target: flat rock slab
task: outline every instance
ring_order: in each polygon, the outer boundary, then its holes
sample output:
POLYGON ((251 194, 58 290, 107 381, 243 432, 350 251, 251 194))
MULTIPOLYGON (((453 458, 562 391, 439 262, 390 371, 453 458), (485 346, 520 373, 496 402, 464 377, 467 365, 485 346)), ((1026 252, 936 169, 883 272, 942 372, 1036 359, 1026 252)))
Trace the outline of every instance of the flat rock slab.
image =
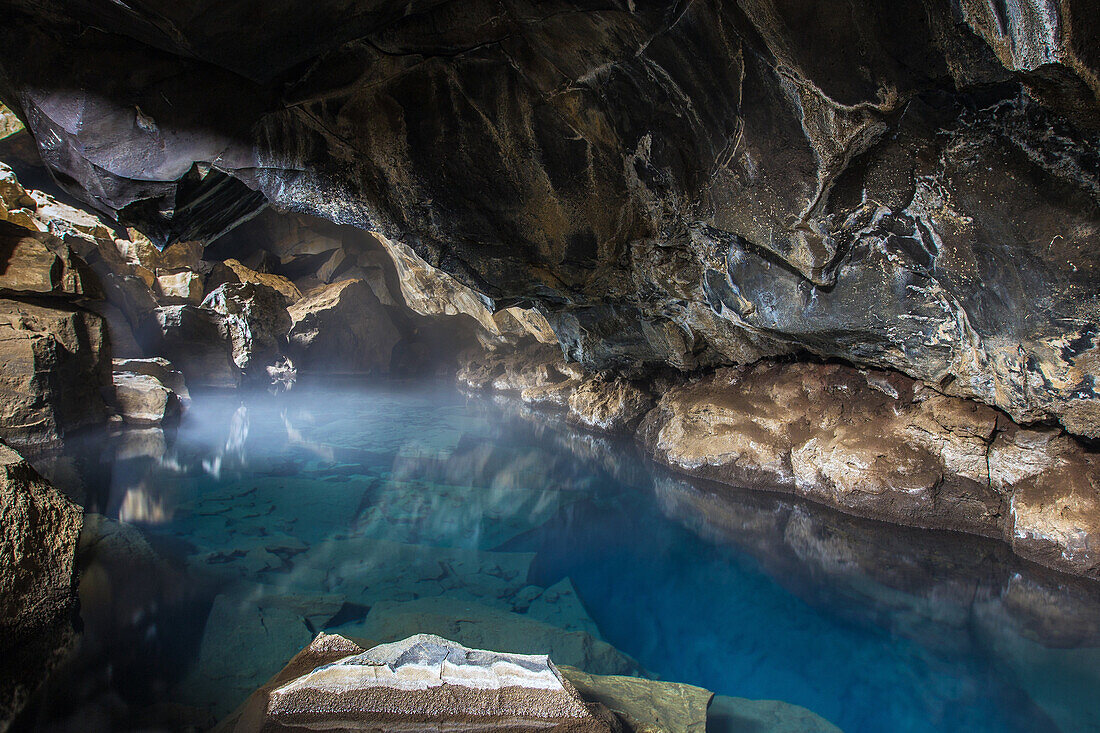
POLYGON ((379 729, 385 730, 544 731, 609 733, 620 729, 615 719, 600 706, 587 704, 546 656, 510 654, 468 648, 434 635, 422 634, 366 650, 341 636, 321 634, 245 704, 241 711, 219 726, 219 730, 240 732, 307 728, 315 730, 379 729))

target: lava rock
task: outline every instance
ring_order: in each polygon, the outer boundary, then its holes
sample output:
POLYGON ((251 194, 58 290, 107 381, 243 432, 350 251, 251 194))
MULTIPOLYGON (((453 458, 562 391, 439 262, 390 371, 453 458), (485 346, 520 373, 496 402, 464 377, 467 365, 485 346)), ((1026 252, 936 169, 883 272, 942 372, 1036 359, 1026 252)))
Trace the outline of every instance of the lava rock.
POLYGON ((182 373, 175 369, 170 361, 162 357, 150 358, 116 358, 112 360, 113 372, 127 372, 140 375, 147 375, 152 377, 169 390, 173 392, 184 408, 190 405, 191 398, 182 373))
POLYGON ((287 301, 281 292, 267 285, 250 282, 221 284, 203 300, 203 307, 223 316, 229 335, 233 360, 236 366, 246 374, 259 373, 266 366, 274 363, 282 351, 292 324, 291 317, 287 309, 287 301))
POLYGON ((290 353, 299 369, 332 372, 383 374, 389 372, 391 355, 401 336, 381 304, 365 282, 352 279, 319 287, 305 294, 302 299, 290 306, 289 311, 293 324, 289 332, 290 353))
POLYGON ((1021 430, 989 408, 971 401, 942 395, 900 375, 857 370, 836 364, 760 364, 740 370, 724 370, 667 392, 638 428, 637 437, 658 460, 682 472, 728 484, 791 492, 857 515, 919 527, 958 530, 1008 540, 1021 556, 1066 572, 1096 577, 1098 559, 1088 546, 1100 527, 1100 479, 1095 456, 1074 439, 1057 431, 1043 434, 1021 430))
POLYGON ((207 293, 211 292, 223 283, 249 283, 266 286, 274 289, 281 293, 286 300, 286 305, 291 305, 301 299, 303 293, 287 278, 277 274, 256 271, 246 266, 234 258, 229 258, 216 265, 207 280, 207 293))
POLYGON ((116 371, 113 375, 115 395, 114 405, 126 423, 142 425, 157 425, 179 414, 181 404, 174 393, 153 376, 125 371, 116 371))
POLYGON ((137 337, 149 351, 165 357, 181 371, 189 385, 225 388, 234 388, 239 385, 240 373, 234 362, 227 325, 223 317, 211 310, 191 305, 175 305, 156 308, 137 337))
POLYGON ((39 475, 12 449, 0 444, 0 656, 4 661, 0 666, 0 728, 6 729, 50 670, 59 662, 75 638, 73 624, 75 610, 74 559, 82 522, 82 511, 39 475))
MULTIPOLYGON (((253 34, 249 3, 203 1, 185 14, 168 0, 152 0, 141 7, 15 0, 0 40, 1 94, 27 122, 46 164, 67 189, 116 219, 135 222, 159 244, 199 237, 207 241, 258 212, 265 202, 387 235, 491 301, 490 310, 537 305, 570 357, 593 369, 648 370, 665 365, 689 371, 802 351, 867 367, 897 369, 946 391, 995 405, 1022 423, 1054 419, 1079 435, 1100 436, 1100 398, 1095 391, 1098 313, 1100 194, 1095 162, 1100 114, 1095 22, 1081 3, 1061 0, 1006 15, 979 1, 671 2, 512 2, 504 15, 490 0, 409 7, 393 0, 348 5, 334 0, 285 0, 267 7, 262 30, 253 34)), ((273 237, 285 262, 325 257, 327 277, 346 265, 342 238, 300 235, 290 224, 285 237, 273 237)))
POLYGON ((604 432, 624 432, 633 429, 641 419, 654 405, 653 399, 645 392, 624 379, 596 376, 585 380, 576 386, 568 400, 569 417, 575 424, 604 432))

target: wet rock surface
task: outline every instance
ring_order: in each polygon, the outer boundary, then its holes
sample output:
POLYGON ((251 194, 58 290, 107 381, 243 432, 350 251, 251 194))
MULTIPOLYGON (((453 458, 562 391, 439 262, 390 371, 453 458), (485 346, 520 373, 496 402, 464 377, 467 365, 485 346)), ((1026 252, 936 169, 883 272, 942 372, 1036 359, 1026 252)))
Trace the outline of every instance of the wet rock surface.
POLYGON ((1020 555, 1055 568, 1095 577, 1096 559, 1086 547, 1100 527, 1095 456, 1065 434, 1024 432, 982 405, 937 393, 899 375, 858 371, 841 365, 761 364, 741 370, 723 371, 668 392, 638 430, 639 439, 657 459, 685 473, 731 484, 787 491, 863 516, 920 527, 951 529, 1007 539, 1020 555))
POLYGON ((7 728, 45 677, 61 660, 73 641, 75 608, 74 561, 82 520, 82 511, 45 480, 12 449, 0 444, 0 658, 0 728, 7 728))

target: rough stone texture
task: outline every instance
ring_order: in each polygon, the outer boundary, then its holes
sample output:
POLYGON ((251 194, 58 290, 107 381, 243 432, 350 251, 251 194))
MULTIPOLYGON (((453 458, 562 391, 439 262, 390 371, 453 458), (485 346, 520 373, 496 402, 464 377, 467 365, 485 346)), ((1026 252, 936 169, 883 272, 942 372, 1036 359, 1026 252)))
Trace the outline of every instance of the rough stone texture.
POLYGON ((95 296, 99 290, 89 278, 90 274, 82 262, 72 254, 68 247, 49 234, 34 232, 10 222, 0 221, 0 296, 7 297, 32 296, 95 296))
POLYGON ((272 288, 281 293, 286 300, 287 305, 291 305, 301 299, 302 293, 291 281, 284 277, 276 274, 259 272, 247 267, 235 259, 230 258, 221 263, 225 268, 222 282, 212 283, 208 280, 207 287, 209 291, 225 282, 238 282, 262 285, 272 288))
MULTIPOLYGON (((1002 408, 1020 422, 1055 418, 1076 434, 1100 436, 1097 377, 1100 192, 1096 154, 1100 109, 1095 9, 1082 0, 1049 0, 1005 6, 973 0, 680 2, 607 0, 429 2, 285 0, 267 5, 261 30, 248 2, 150 0, 139 5, 12 0, 0 39, 0 96, 28 122, 44 160, 71 192, 161 241, 211 238, 257 211, 264 201, 388 235, 502 307, 537 305, 571 356, 592 367, 637 369, 661 363, 684 369, 738 363, 801 349, 875 368, 890 368, 1002 408)), ((336 257, 337 244, 287 237, 286 257, 336 257)))
POLYGON ((115 395, 114 404, 118 412, 127 423, 150 425, 159 424, 179 413, 180 405, 174 393, 153 376, 125 371, 114 371, 113 378, 115 395))
POLYGON ((632 733, 663 733, 670 731, 681 733, 708 733, 708 707, 713 697, 713 692, 695 686, 626 676, 592 675, 575 668, 563 667, 560 672, 577 690, 584 699, 598 701, 626 719, 632 733))
POLYGON ((0 409, 0 437, 9 442, 41 442, 57 440, 68 431, 105 420, 106 408, 101 392, 110 387, 110 359, 105 322, 97 315, 87 310, 57 302, 46 304, 0 300, 0 409))
POLYGON ((151 358, 116 358, 111 361, 114 372, 128 372, 136 374, 152 376, 159 382, 174 393, 184 408, 190 404, 190 396, 182 373, 174 369, 170 361, 162 357, 151 358))
POLYGON ((496 341, 511 344, 526 336, 532 336, 541 343, 557 344, 557 338, 543 317, 537 311, 519 308, 509 308, 493 313, 492 301, 424 260, 409 246, 380 235, 374 235, 391 258, 397 271, 403 302, 415 313, 426 316, 467 316, 477 322, 486 335, 489 345, 496 341))
POLYGON ((155 287, 159 302, 167 304, 200 303, 203 299, 203 279, 198 273, 191 271, 181 271, 181 272, 157 275, 155 281, 155 287))
POLYGON ((569 415, 573 422, 587 428, 608 432, 622 432, 632 429, 638 422, 654 405, 653 399, 645 392, 622 378, 609 379, 602 376, 594 376, 577 385, 568 399, 569 415))
POLYGON ((1098 577, 1095 535, 1100 529, 1100 478, 1095 457, 1075 440, 1059 432, 1037 433, 1018 429, 984 405, 940 394, 897 374, 858 371, 841 365, 763 363, 739 370, 725 370, 667 392, 638 429, 638 437, 656 458, 680 471, 730 484, 787 491, 863 516, 921 527, 951 529, 1008 539, 1020 556, 1076 574, 1098 577))
POLYGON ((550 729, 567 733, 587 731, 620 732, 623 726, 599 704, 587 704, 546 657, 534 657, 468 649, 439 637, 421 634, 399 642, 366 649, 339 635, 321 634, 266 685, 252 695, 244 706, 218 726, 217 731, 291 730, 303 725, 313 730, 332 730, 366 726, 387 729, 433 727, 529 732, 550 729), (432 675, 426 669, 434 664, 437 673, 432 675))
POLYGON ((0 104, 0 139, 10 136, 24 129, 21 121, 4 105, 0 104))
POLYGON ((331 372, 356 372, 385 373, 389 370, 392 351, 400 336, 381 304, 363 280, 345 280, 310 291, 288 309, 293 323, 289 333, 290 351, 298 368, 331 372))
POLYGON ((72 641, 75 599, 74 578, 74 558, 82 522, 82 511, 35 472, 14 450, 0 444, 0 659, 0 729, 6 729, 51 668, 58 662, 72 641))
MULTIPOLYGON (((282 351, 292 324, 285 297, 277 290, 267 285, 249 282, 221 284, 203 300, 202 307, 223 316, 229 334, 233 360, 237 367, 247 374, 263 374, 264 367, 275 362, 282 351)), ((333 322, 332 328, 342 327, 333 322)))
POLYGON ((219 315, 210 310, 190 305, 176 305, 156 308, 145 322, 144 329, 139 335, 139 340, 148 345, 150 352, 166 358, 180 370, 190 385, 225 388, 238 386, 240 375, 234 362, 226 324, 219 315))

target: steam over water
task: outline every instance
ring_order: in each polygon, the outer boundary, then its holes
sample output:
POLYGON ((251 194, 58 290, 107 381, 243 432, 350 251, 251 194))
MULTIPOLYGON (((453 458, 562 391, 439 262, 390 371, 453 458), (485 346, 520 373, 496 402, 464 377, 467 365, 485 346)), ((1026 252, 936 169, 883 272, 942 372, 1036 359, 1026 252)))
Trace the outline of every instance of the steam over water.
POLYGON ((83 636, 76 658, 56 675, 37 710, 40 729, 201 727, 231 711, 322 629, 376 642, 432 631, 470 646, 517 652, 549 652, 553 660, 599 673, 638 674, 700 685, 721 695, 781 700, 808 708, 847 731, 1080 731, 1100 728, 1100 587, 1023 564, 998 543, 861 521, 774 494, 701 487, 648 464, 631 444, 581 433, 510 402, 461 395, 442 384, 385 384, 371 387, 306 384, 282 396, 200 393, 177 431, 146 430, 86 436, 51 467, 55 481, 86 497, 89 515, 80 559, 83 636))

